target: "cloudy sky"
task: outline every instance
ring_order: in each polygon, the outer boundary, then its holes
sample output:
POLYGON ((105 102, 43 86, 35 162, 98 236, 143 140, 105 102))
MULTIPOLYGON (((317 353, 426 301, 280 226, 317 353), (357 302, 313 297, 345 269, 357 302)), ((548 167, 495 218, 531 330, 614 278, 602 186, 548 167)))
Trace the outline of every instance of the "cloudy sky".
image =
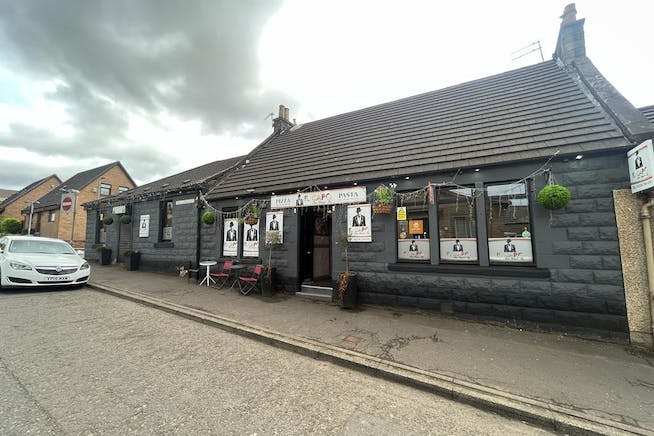
MULTIPOLYGON (((64 180, 76 173, 119 159, 139 185, 211 161, 245 154, 271 133, 270 113, 276 113, 279 104, 285 104, 300 123, 444 87, 542 61, 537 51, 512 61, 513 52, 539 40, 546 60, 552 57, 565 1, 412 1, 202 0, 0 0, 0 188, 17 189, 55 172, 64 180)), ((578 18, 585 18, 587 54, 604 75, 637 107, 654 104, 654 60, 651 49, 654 1, 604 2, 577 0, 578 18)))

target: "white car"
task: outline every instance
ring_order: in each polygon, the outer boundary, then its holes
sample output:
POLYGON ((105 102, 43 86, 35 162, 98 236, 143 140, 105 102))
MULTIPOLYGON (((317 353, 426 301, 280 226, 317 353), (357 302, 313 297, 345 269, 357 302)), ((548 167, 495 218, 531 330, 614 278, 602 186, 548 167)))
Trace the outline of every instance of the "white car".
POLYGON ((32 287, 74 285, 83 285, 88 281, 90 274, 90 267, 87 261, 80 257, 68 243, 59 239, 30 236, 9 235, 0 237, 0 287, 32 287))

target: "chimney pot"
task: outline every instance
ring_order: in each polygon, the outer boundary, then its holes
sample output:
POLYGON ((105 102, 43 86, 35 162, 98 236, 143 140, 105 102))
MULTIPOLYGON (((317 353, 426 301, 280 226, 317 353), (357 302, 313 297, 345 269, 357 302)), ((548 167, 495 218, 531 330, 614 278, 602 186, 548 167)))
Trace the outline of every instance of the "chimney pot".
POLYGON ((576 60, 586 57, 584 30, 584 19, 576 20, 576 7, 574 3, 566 5, 563 14, 555 52, 553 57, 559 60, 565 65, 570 65, 576 60))

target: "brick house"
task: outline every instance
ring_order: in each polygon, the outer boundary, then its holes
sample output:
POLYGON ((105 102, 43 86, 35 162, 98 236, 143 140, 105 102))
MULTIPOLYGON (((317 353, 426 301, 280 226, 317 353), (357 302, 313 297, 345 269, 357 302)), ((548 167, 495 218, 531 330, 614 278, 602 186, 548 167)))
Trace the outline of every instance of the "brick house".
MULTIPOLYGON (((592 329, 625 338, 628 328, 613 192, 630 188, 626 151, 654 135, 654 126, 606 80, 585 54, 583 19, 577 20, 574 5, 567 6, 552 60, 439 90, 295 126, 283 107, 274 123, 274 133, 247 156, 244 164, 232 171, 206 195, 210 207, 229 217, 255 198, 268 207, 263 211, 283 219, 283 245, 273 252, 273 263, 286 290, 302 293, 309 285, 331 288, 345 267, 341 235, 352 231, 352 215, 356 206, 368 211, 366 240, 349 244, 349 266, 358 273, 359 299, 362 303, 408 306, 527 325, 562 326, 567 330, 592 329), (565 208, 551 212, 538 205, 536 195, 551 179, 570 188, 572 199, 565 208), (369 213, 374 189, 381 184, 397 187, 396 206, 404 208, 399 214, 373 215, 369 213), (465 257, 456 247, 464 245, 465 257)), ((202 240, 201 258, 234 259, 247 263, 263 263, 263 252, 254 258, 245 254, 242 237, 234 250, 221 232, 202 240)))
POLYGON ((29 209, 26 216, 23 212, 27 204, 37 200, 56 187, 61 184, 61 180, 54 174, 34 182, 11 195, 0 203, 0 218, 10 217, 23 221, 23 228, 26 232, 29 219, 29 209))
MULTIPOLYGON (((86 232, 87 216, 82 204, 134 188, 136 185, 120 162, 113 162, 106 165, 78 173, 67 180, 59 184, 38 199, 38 203, 34 206, 33 226, 35 234, 43 236, 58 238, 68 241, 72 241, 72 245, 77 248, 83 247, 86 239, 86 232), (76 194, 76 198, 70 209, 70 213, 61 213, 61 201, 63 193, 76 194)), ((28 209, 23 208, 22 214, 30 213, 28 209)))

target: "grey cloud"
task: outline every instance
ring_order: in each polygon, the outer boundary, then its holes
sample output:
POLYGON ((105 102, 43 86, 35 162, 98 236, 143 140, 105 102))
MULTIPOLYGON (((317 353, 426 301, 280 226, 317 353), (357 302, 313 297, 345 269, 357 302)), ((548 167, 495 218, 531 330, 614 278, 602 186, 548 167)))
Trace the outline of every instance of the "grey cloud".
MULTIPOLYGON (((151 0, 88 1, 84 0, 0 1, 0 64, 34 79, 61 78, 68 86, 59 88, 49 97, 64 103, 79 134, 69 141, 54 138, 43 132, 28 132, 24 126, 13 126, 9 135, 0 138, 0 145, 29 147, 33 151, 73 156, 81 149, 94 156, 122 161, 125 166, 134 168, 133 178, 150 178, 149 174, 135 173, 157 167, 162 176, 171 173, 164 169, 175 164, 174 160, 140 144, 131 144, 122 151, 118 145, 125 142, 126 116, 123 108, 153 117, 163 111, 185 120, 199 119, 207 133, 228 133, 262 139, 270 133, 270 125, 262 119, 280 103, 294 105, 289 97, 261 89, 257 52, 260 33, 267 20, 281 6, 279 1, 236 1, 197 0, 192 2, 151 0), (240 128, 244 125, 253 126, 247 132, 240 128), (114 107, 104 97, 118 103, 114 107)), ((280 50, 289 50, 288 44, 280 41, 280 50)))

